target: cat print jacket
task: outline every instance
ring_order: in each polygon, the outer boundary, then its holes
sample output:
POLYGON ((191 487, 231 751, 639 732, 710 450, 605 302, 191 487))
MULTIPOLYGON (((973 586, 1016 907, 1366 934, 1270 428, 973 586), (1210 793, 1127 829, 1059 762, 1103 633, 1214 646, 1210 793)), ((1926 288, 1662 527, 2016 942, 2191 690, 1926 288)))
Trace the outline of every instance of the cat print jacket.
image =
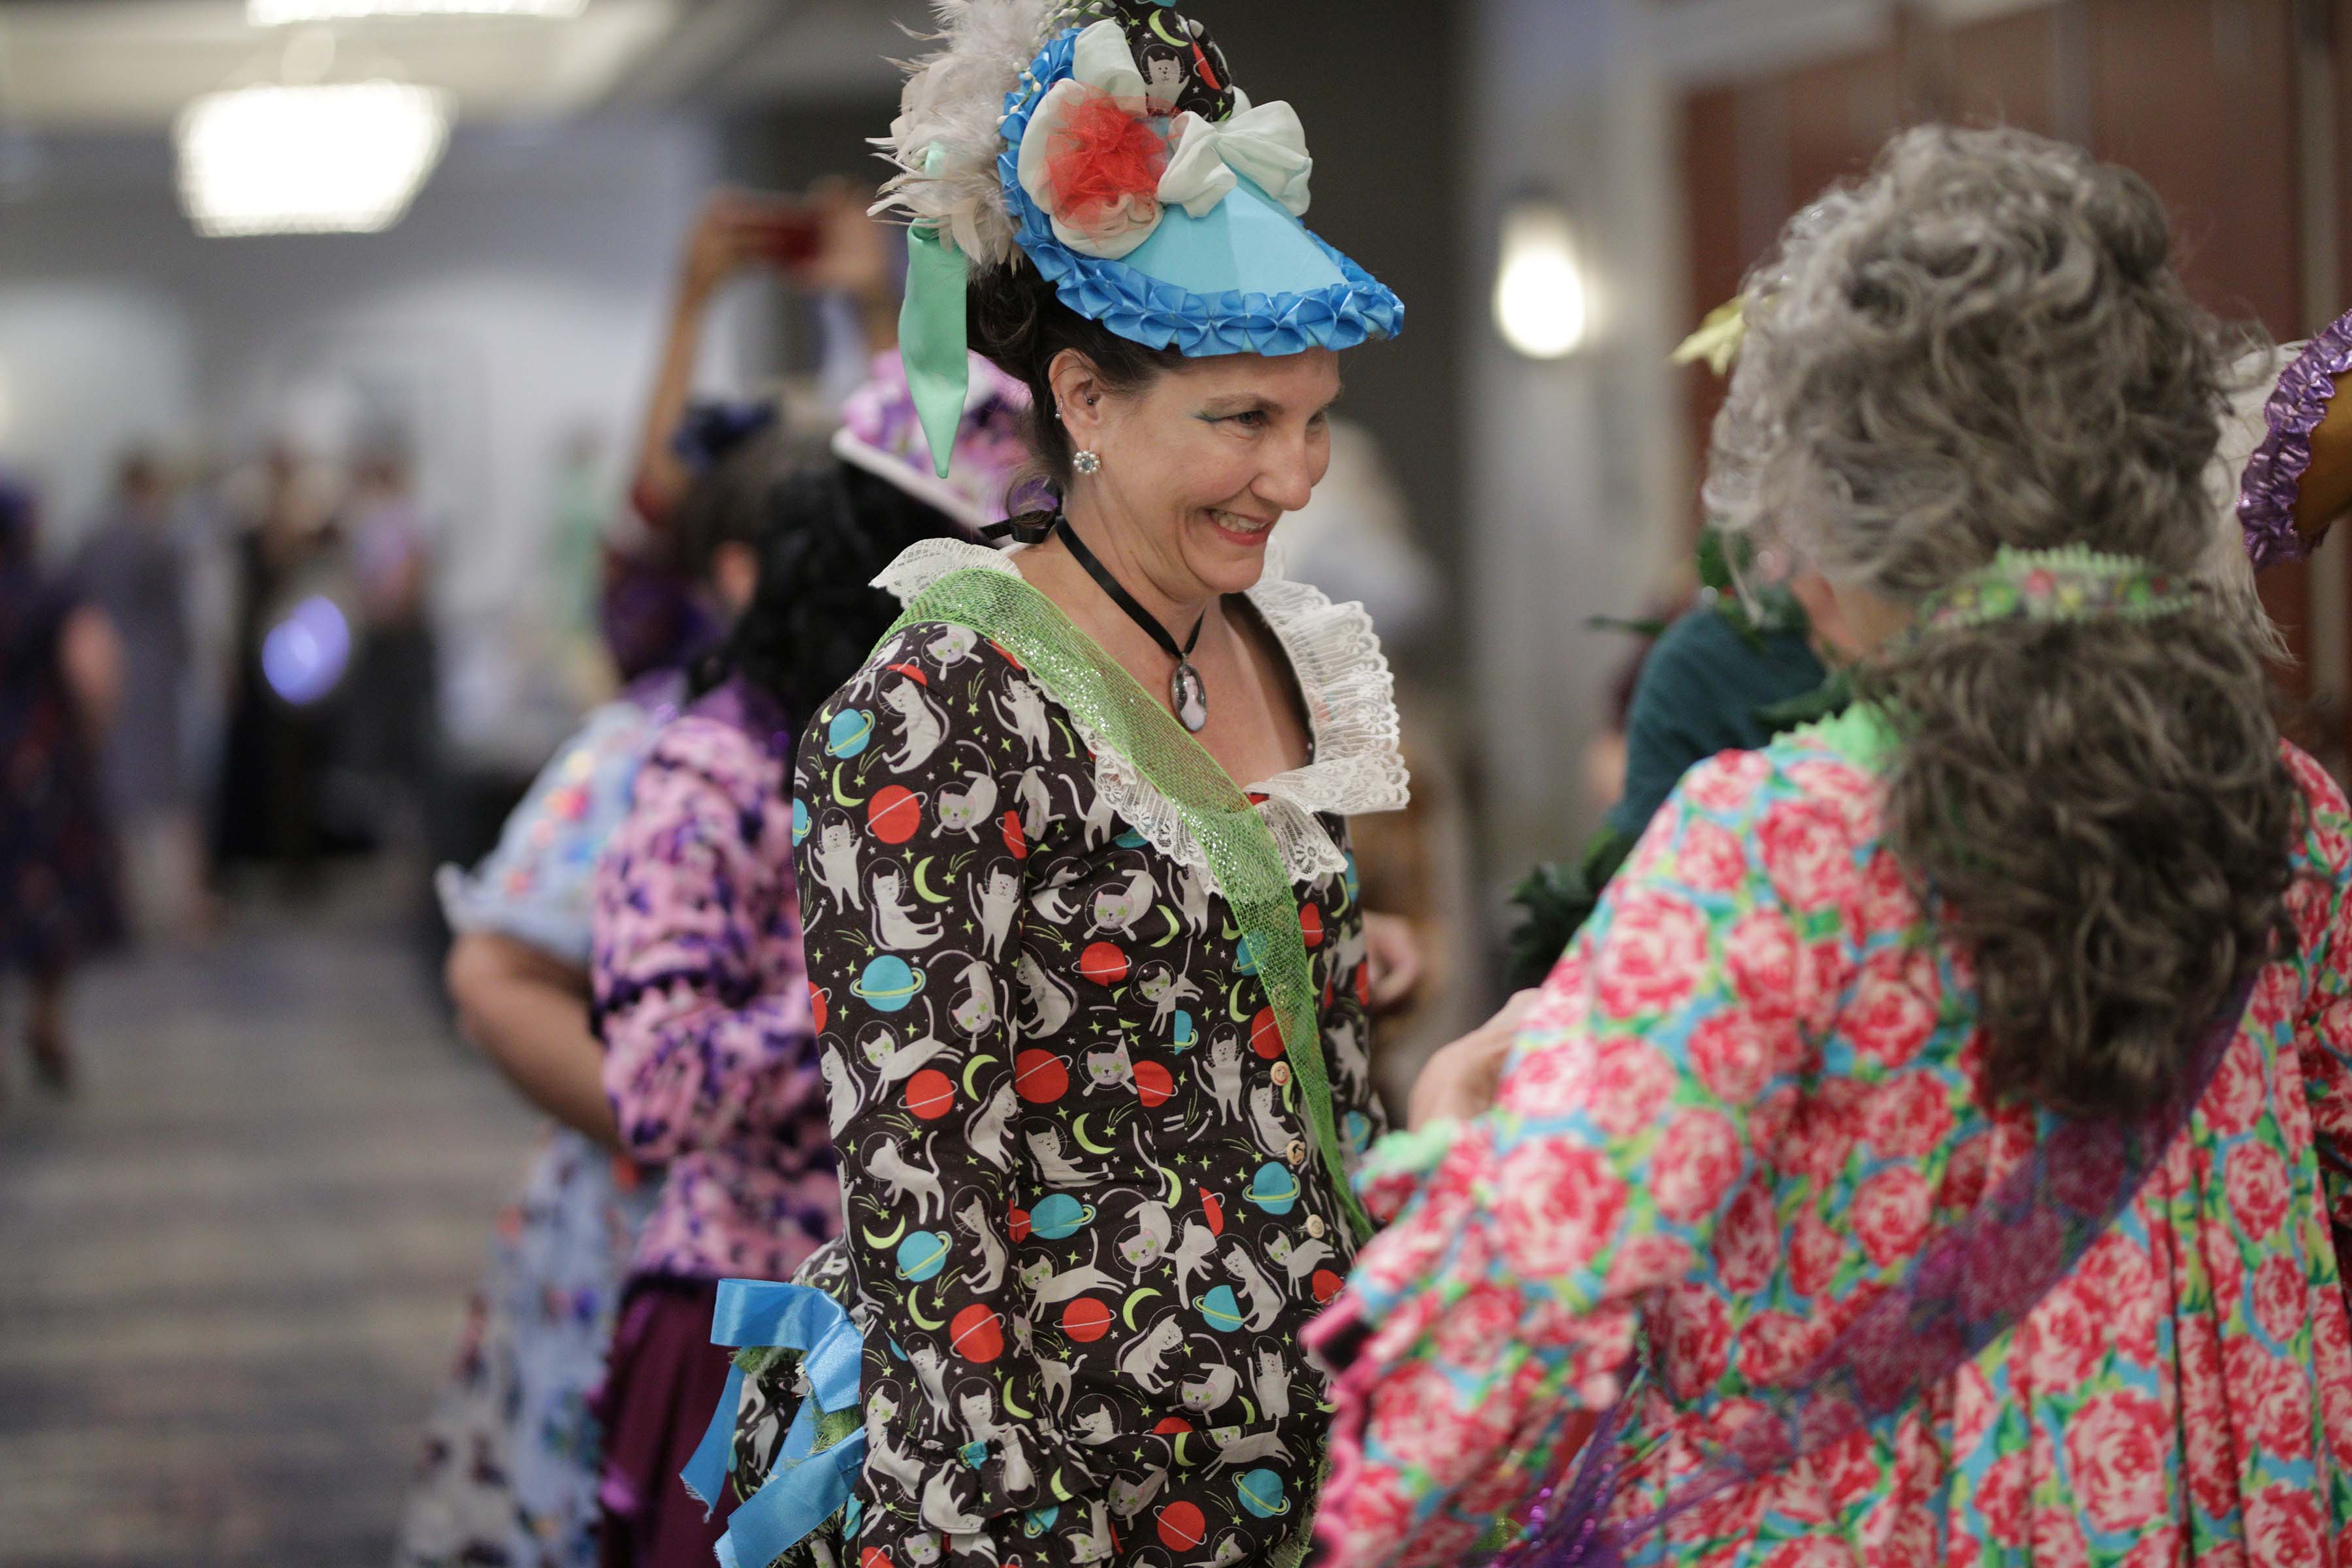
MULTIPOLYGON (((1298 1345, 1298 1330, 1344 1280, 1355 1249, 1265 997, 1209 872, 1146 839, 1110 806, 1075 721, 1010 655, 967 628, 933 623, 905 627, 815 717, 798 751, 794 831, 812 997, 843 1185, 859 1316, 868 1323, 862 1387, 869 1437, 852 1561, 1011 1563, 1265 1563, 1293 1541, 1310 1514, 1326 1422, 1324 1384, 1298 1345)), ((1340 1140, 1351 1159, 1385 1128, 1370 1084, 1363 929, 1341 817, 1317 819, 1331 868, 1297 882, 1340 1140)), ((1260 606, 1279 635, 1347 611, 1378 659, 1360 610, 1283 584, 1260 606)), ((1349 765, 1285 777, 1310 805, 1349 765)), ((1333 716, 1302 669, 1310 718, 1333 716)))

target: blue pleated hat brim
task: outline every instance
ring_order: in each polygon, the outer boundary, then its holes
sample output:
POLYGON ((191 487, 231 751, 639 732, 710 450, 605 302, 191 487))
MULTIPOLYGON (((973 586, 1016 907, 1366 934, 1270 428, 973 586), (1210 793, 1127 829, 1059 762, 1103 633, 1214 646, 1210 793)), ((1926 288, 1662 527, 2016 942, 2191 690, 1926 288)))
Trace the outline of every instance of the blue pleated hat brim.
POLYGON ((1018 89, 1007 95, 1000 175, 1008 207, 1020 222, 1016 241, 1066 306, 1130 341, 1197 357, 1234 353, 1290 354, 1316 346, 1339 351, 1400 333, 1405 314, 1402 300, 1352 260, 1323 240, 1246 177, 1206 217, 1196 219, 1179 206, 1167 207, 1152 237, 1121 261, 1091 257, 1063 245, 1018 178, 1019 148, 1037 107, 1052 86, 1071 75, 1078 30, 1073 26, 1048 44, 1018 89))

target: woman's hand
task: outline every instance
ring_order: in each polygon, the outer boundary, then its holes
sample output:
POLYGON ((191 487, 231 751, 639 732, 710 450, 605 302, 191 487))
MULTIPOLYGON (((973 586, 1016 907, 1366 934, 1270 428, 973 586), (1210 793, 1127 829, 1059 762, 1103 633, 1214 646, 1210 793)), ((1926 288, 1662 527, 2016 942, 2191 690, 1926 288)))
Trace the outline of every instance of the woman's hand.
POLYGON ((1426 970, 1423 946, 1416 925, 1406 917, 1367 910, 1364 916, 1364 934, 1370 968, 1370 1008, 1376 1015, 1393 1012, 1412 1003, 1421 985, 1426 970))
POLYGON ((1495 1103, 1503 1069, 1523 1023, 1535 1007, 1539 993, 1532 990, 1517 993, 1484 1026, 1437 1051, 1424 1066, 1410 1095, 1407 1125, 1415 1131, 1440 1120, 1467 1121, 1486 1112, 1495 1103))

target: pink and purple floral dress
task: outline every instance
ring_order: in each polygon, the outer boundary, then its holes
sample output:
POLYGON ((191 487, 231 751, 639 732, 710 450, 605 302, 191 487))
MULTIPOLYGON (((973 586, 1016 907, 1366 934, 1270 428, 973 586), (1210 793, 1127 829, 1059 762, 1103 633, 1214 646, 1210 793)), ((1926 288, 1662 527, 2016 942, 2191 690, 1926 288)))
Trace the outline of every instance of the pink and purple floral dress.
MULTIPOLYGON (((1977 1086, 1983 1047, 1966 958, 1939 942, 1879 834, 1880 731, 1866 712, 1700 765, 1674 795, 1549 983, 1509 1065, 1496 1107, 1418 1164, 1411 1139, 1376 1149, 1362 1181, 1375 1211, 1399 1215, 1362 1253, 1348 1289, 1372 1331, 1343 1385, 1321 1524, 1333 1568, 1456 1563, 1571 1451, 1637 1361, 1612 1519, 1643 1518, 1796 1372, 2030 1150, 2042 1125, 2033 1110, 1989 1104, 1977 1086)), ((2286 759, 2309 806, 2290 904, 2300 947, 2268 968, 2210 1092, 2114 1227, 2027 1318, 1905 1413, 1683 1513, 1634 1546, 1628 1562, 1698 1568, 2147 1568, 2352 1564, 2352 1337, 2329 1220, 2352 1215, 2337 1150, 2352 1151, 2352 826, 2343 795, 2313 761, 2290 748, 2286 759)))

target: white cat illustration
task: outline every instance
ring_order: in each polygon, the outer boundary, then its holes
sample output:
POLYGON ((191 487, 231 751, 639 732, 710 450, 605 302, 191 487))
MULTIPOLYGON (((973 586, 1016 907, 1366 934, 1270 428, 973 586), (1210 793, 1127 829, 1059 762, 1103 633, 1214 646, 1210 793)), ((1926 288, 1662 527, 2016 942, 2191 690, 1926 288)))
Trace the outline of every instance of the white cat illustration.
POLYGON ((1270 1422, 1288 1419, 1292 1412, 1290 1372, 1276 1347, 1263 1347, 1258 1351, 1253 1368, 1253 1394, 1264 1419, 1270 1422))
POLYGON ((1075 815, 1078 817, 1084 832, 1086 847, 1090 850, 1110 838, 1117 820, 1115 812, 1106 795, 1097 791, 1090 804, 1087 799, 1081 781, 1074 775, 1065 775, 1063 781, 1068 788, 1075 815))
POLYGON ((1279 1160, 1285 1156, 1292 1136, 1275 1107, 1276 1088, 1269 1082, 1258 1082, 1249 1089, 1249 1122, 1254 1138, 1269 1157, 1279 1160))
POLYGON ((945 1386, 946 1365, 943 1352, 935 1346, 917 1345, 908 1357, 917 1373, 921 1391, 940 1426, 944 1427, 952 1414, 945 1386))
POLYGON ((1283 1268, 1289 1283, 1294 1287, 1307 1279, 1318 1266, 1335 1257, 1333 1249, 1319 1238, 1295 1243, 1287 1234, 1276 1233, 1267 1240, 1267 1252, 1276 1266, 1283 1268))
POLYGON ((1189 930, 1195 932, 1204 932, 1209 925, 1210 885, 1206 873, 1199 868, 1186 866, 1180 868, 1176 890, 1176 903, 1179 913, 1189 930))
POLYGON ((946 1200, 939 1173, 918 1165, 904 1158, 893 1138, 883 1136, 866 1148, 866 1172, 888 1189, 887 1202, 894 1205, 914 1199, 918 1224, 929 1224, 935 1212, 944 1214, 946 1200))
POLYGON ((975 1112, 967 1124, 967 1142, 976 1156, 1001 1170, 1010 1170, 1013 1154, 1008 1143, 1009 1131, 1017 1110, 1016 1095, 1012 1082, 1003 1083, 975 1112))
POLYGON ((1287 1464, 1292 1457, 1276 1432, 1264 1431, 1244 1435, 1234 1427, 1212 1429, 1207 1436, 1217 1449, 1213 1463, 1220 1468, 1258 1464, 1269 1459, 1287 1464))
POLYGON ((900 722, 898 751, 886 759, 887 765, 894 772, 903 773, 923 767, 946 739, 945 716, 926 694, 921 684, 910 676, 883 689, 879 694, 881 703, 896 711, 900 722))
POLYGON ((1074 1370, 1070 1363, 1042 1356, 1034 1358, 1039 1373, 1042 1395, 1057 1412, 1066 1408, 1071 1396, 1074 1370))
POLYGON ((1168 1471, 1156 1467, 1141 1482, 1131 1482, 1121 1477, 1114 1477, 1109 1489, 1109 1507, 1114 1517, 1123 1521, 1131 1521, 1144 1510, 1159 1494, 1168 1479, 1168 1471))
POLYGON ((943 921, 935 916, 927 922, 906 902, 907 893, 899 868, 877 868, 872 875, 874 932, 877 945, 886 951, 919 951, 935 944, 942 936, 943 921))
POLYGON ((1107 1516, 1105 1502, 1099 1497, 1089 1500, 1090 1527, 1086 1532, 1070 1534, 1067 1538, 1071 1550, 1071 1563, 1080 1568, 1092 1564, 1109 1562, 1117 1548, 1111 1522, 1107 1516))
POLYGON ((1232 1367, 1220 1363, 1208 1367, 1201 1378, 1180 1385, 1180 1402, 1185 1409, 1195 1414, 1205 1415, 1219 1409, 1230 1401, 1239 1386, 1239 1375, 1232 1367))
POLYGON ((991 962, 999 961, 1017 912, 1019 880, 1011 869, 999 866, 991 868, 980 883, 971 886, 968 890, 974 912, 981 924, 985 954, 991 962))
POLYGON ((1154 963, 1146 965, 1138 973, 1138 989, 1142 997, 1154 1005, 1153 1026, 1155 1031, 1164 1030, 1169 1026, 1173 1015, 1184 1001, 1197 999, 1202 994, 1198 985, 1167 963, 1154 963))
POLYGON ((829 1135, 837 1142, 859 1107, 861 1096, 845 1060, 835 1046, 828 1044, 821 1053, 821 1074, 826 1089, 829 1135))
POLYGON ((958 626, 946 626, 923 650, 944 672, 975 653, 979 641, 978 633, 971 628, 958 626))
POLYGON ((1017 959, 1016 974, 1023 988, 1026 1012, 1022 1021, 1024 1032, 1035 1038, 1046 1038, 1059 1034, 1076 1012, 1076 1001, 1075 990, 1044 971, 1032 955, 1024 952, 1017 959))
POLYGON ((889 1025, 878 1021, 872 1023, 858 1042, 869 1068, 877 1075, 877 1092, 883 1093, 908 1079, 947 1048, 943 1042, 928 1036, 901 1045, 889 1025))
POLYGON ((1205 1272, 1215 1250, 1216 1237, 1202 1221, 1188 1219, 1178 1245, 1169 1256, 1181 1304, 1189 1309, 1193 1305, 1190 1291, 1192 1276, 1205 1272))
POLYGON ((1137 1228, 1119 1238, 1117 1245, 1120 1260, 1129 1268, 1139 1283, 1144 1274, 1153 1268, 1168 1249, 1173 1234, 1171 1210, 1158 1202, 1145 1201, 1135 1211, 1137 1228))
POLYGON ((1036 685, 1017 676, 1008 679, 1003 692, 992 701, 1014 739, 1026 746, 1030 761, 1036 761, 1050 754, 1051 733, 1045 700, 1036 685))
POLYGON ((819 827, 817 849, 814 858, 817 884, 832 898, 838 910, 865 908, 860 879, 858 830, 850 819, 833 816, 819 827))
POLYGON ((956 1215, 960 1224, 976 1238, 980 1255, 980 1268, 964 1270, 962 1283, 977 1296, 991 1297, 1002 1288, 1010 1259, 1009 1249, 998 1236, 982 1200, 974 1195, 956 1215))
POLYGON ((943 786, 936 792, 935 805, 943 833, 958 833, 977 843, 980 831, 993 817, 999 791, 994 778, 983 773, 970 775, 961 790, 943 786))
POLYGON ((933 1471, 921 1493, 920 1516, 926 1526, 948 1534, 968 1534, 979 1532, 988 1523, 985 1516, 965 1512, 956 1496, 952 1479, 954 1468, 942 1467, 933 1471))
POLYGON ((1088 1171, 1076 1164, 1063 1150, 1059 1130, 1048 1127, 1024 1132, 1024 1139, 1040 1179, 1049 1189, 1096 1185, 1107 1178, 1100 1173, 1088 1171))
POLYGON ((1245 1249, 1237 1244, 1222 1254, 1225 1271, 1234 1279, 1244 1310, 1250 1315, 1250 1331, 1261 1334, 1270 1329, 1282 1313, 1285 1298, 1245 1249))
POLYGON ((1243 1077, 1242 1072, 1242 1048, 1238 1038, 1230 1029, 1218 1033, 1212 1040, 1206 1061, 1201 1070, 1206 1079, 1223 1120, 1236 1119, 1242 1114, 1243 1077))
POLYGON ((1056 819, 1044 775, 1037 768, 1032 767, 1024 772, 1015 785, 1014 799, 1021 814, 1023 832, 1032 845, 1040 842, 1045 831, 1056 819))
POLYGON ((966 994, 950 1011, 951 1021, 967 1036, 976 1037, 984 1034, 993 1027, 998 1018, 998 991, 992 973, 982 962, 975 961, 966 965, 961 977, 966 994))
POLYGON ((1123 888, 1104 889, 1097 893, 1092 904, 1093 933, 1098 935, 1108 932, 1126 937, 1151 910, 1157 890, 1150 874, 1139 870, 1133 872, 1123 888))
POLYGON ((866 1399, 866 1423, 868 1443, 865 1464, 868 1468, 895 1481, 911 1500, 925 1479, 923 1468, 914 1458, 893 1447, 890 1439, 900 1408, 885 1389, 877 1388, 866 1399))
POLYGON ((1087 1051, 1084 1060, 1089 1082, 1096 1089, 1132 1088, 1135 1082, 1135 1071, 1131 1056, 1125 1041, 1121 1040, 1109 1047, 1087 1051))
POLYGON ((1181 1344, 1184 1337, 1180 1318, 1171 1312, 1142 1333, 1121 1356, 1118 1364, 1121 1374, 1156 1398, 1163 1390, 1168 1377, 1164 1361, 1181 1344))
POLYGON ((1049 1256, 1020 1267, 1019 1273, 1024 1284, 1031 1292, 1038 1308, 1066 1301, 1090 1291, 1118 1291, 1122 1283, 1089 1264, 1057 1273, 1049 1256))

